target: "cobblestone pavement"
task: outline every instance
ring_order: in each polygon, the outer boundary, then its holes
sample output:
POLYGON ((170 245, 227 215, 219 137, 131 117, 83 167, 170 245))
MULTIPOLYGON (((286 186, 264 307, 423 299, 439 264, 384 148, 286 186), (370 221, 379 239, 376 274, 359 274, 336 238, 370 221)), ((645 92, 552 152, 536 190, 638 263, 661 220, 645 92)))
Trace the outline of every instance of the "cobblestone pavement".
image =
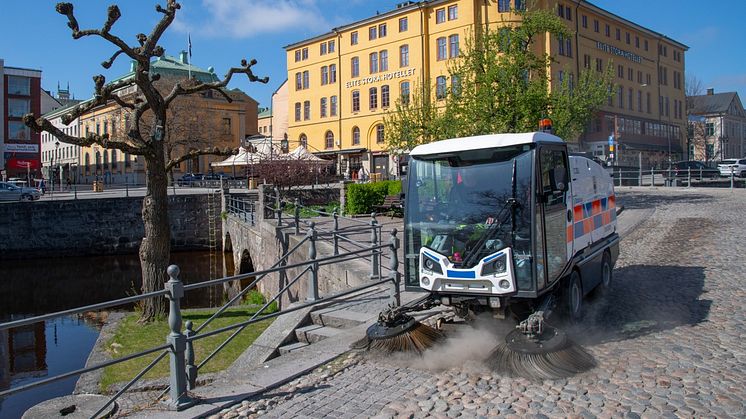
POLYGON ((695 190, 618 191, 627 208, 657 207, 653 215, 622 241, 621 255, 614 272, 614 285, 609 294, 589 301, 584 322, 570 333, 597 359, 599 366, 590 372, 568 379, 537 382, 500 376, 480 364, 479 357, 488 353, 491 342, 486 332, 466 334, 471 340, 453 340, 421 359, 379 358, 366 354, 349 353, 335 361, 284 386, 239 403, 215 416, 224 418, 253 416, 280 417, 484 417, 498 415, 509 417, 643 417, 744 417, 746 413, 746 366, 744 298, 743 217, 746 192, 695 190))

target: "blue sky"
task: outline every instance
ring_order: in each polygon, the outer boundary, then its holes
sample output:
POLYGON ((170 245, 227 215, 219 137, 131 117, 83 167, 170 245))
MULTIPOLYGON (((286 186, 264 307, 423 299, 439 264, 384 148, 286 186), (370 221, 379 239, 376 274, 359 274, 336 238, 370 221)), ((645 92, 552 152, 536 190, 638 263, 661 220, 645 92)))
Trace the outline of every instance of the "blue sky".
MULTIPOLYGON (((194 64, 204 68, 212 65, 220 76, 243 58, 256 58, 255 75, 271 77, 268 85, 250 83, 243 77, 234 78, 230 86, 240 88, 266 106, 273 90, 286 78, 285 45, 325 32, 334 27, 392 9, 400 0, 183 0, 176 21, 163 37, 161 44, 169 54, 176 55, 187 46, 187 33, 191 33, 194 64)), ((746 25, 742 22, 746 12, 746 0, 723 0, 712 6, 700 2, 673 0, 594 0, 594 4, 653 30, 664 34, 689 46, 686 58, 686 72, 700 79, 705 87, 714 87, 718 92, 737 91, 742 101, 746 101, 746 25)), ((35 68, 43 70, 43 88, 55 90, 58 81, 64 86, 69 82, 72 93, 78 98, 89 98, 93 90, 92 75, 102 74, 110 80, 128 71, 129 61, 121 56, 110 70, 103 69, 99 64, 116 50, 101 38, 89 37, 74 41, 66 24, 66 18, 54 12, 55 0, 33 0, 29 2, 5 1, 0 16, 0 56, 8 66, 35 68)), ((119 1, 122 17, 111 31, 126 41, 134 43, 136 33, 149 33, 160 15, 154 11, 155 0, 119 1)), ((105 20, 107 5, 114 1, 74 1, 80 28, 99 28, 105 20)))

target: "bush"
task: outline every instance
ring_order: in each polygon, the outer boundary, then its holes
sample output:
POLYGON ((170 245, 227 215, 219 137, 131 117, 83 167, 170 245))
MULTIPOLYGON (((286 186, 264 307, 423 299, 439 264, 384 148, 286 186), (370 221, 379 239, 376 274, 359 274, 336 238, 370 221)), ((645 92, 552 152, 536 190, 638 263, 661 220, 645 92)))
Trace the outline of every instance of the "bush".
POLYGON ((346 214, 365 214, 373 211, 373 206, 382 204, 386 196, 391 195, 399 195, 401 192, 401 181, 390 180, 392 181, 384 181, 362 184, 352 184, 348 185, 346 196, 345 211, 346 214))

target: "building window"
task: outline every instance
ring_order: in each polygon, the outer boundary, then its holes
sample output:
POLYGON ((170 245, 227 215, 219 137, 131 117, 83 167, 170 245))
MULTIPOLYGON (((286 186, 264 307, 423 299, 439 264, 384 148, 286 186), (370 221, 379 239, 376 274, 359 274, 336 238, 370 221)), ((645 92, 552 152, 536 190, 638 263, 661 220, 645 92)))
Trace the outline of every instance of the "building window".
POLYGON ((409 52, 408 45, 403 45, 401 46, 400 47, 400 67, 408 67, 409 65, 409 52))
POLYGON ((359 112, 360 110, 360 95, 359 91, 356 90, 352 92, 352 111, 355 112, 359 112))
POLYGON ((385 37, 387 34, 387 24, 385 23, 383 23, 378 26, 378 37, 381 38, 385 37))
POLYGON ((30 112, 30 99, 8 98, 8 109, 7 113, 8 117, 15 117, 19 118, 26 114, 30 112))
MULTIPOLYGON (((222 118, 222 128, 223 134, 230 134, 232 133, 231 124, 231 118, 222 118)), ((104 128, 106 132, 106 123, 104 123, 104 128)))
POLYGON ((378 72, 378 52, 374 52, 369 55, 369 58, 370 66, 369 71, 372 75, 373 74, 378 72))
POLYGON ((333 116, 337 116, 337 111, 338 103, 337 96, 335 95, 330 97, 330 116, 335 117, 333 116))
POLYGON ((444 76, 438 76, 436 79, 436 98, 439 99, 444 99, 446 96, 446 77, 444 76))
POLYGON ((302 88, 302 74, 299 72, 295 74, 296 82, 296 90, 301 90, 302 88))
POLYGON ((596 70, 599 72, 603 71, 603 62, 601 58, 596 58, 596 70))
POLYGON ((594 32, 598 33, 599 31, 599 21, 596 19, 594 19, 594 32))
POLYGON ((320 55, 326 55, 327 51, 327 44, 326 42, 322 42, 320 45, 320 55))
POLYGON ((646 74, 646 84, 649 85, 651 84, 651 76, 648 72, 648 74, 646 74))
POLYGON ((628 104, 629 110, 633 110, 633 104, 634 90, 631 88, 629 88, 628 93, 628 104))
POLYGON ((14 95, 30 96, 30 77, 14 76, 7 76, 8 82, 8 87, 7 94, 14 95))
POLYGON ((302 49, 302 60, 307 60, 308 58, 308 49, 307 47, 302 49))
POLYGON ((407 17, 404 17, 399 19, 399 32, 404 32, 408 30, 408 21, 407 17))
POLYGON ((304 110, 303 112, 304 120, 309 120, 311 111, 310 108, 310 101, 304 101, 304 107, 303 105, 304 110))
POLYGON ((380 71, 383 72, 388 70, 388 54, 387 50, 381 50, 379 54, 379 63, 380 71))
POLYGON ((460 80, 459 76, 455 75, 451 75, 451 90, 453 95, 455 96, 459 96, 461 91, 460 84, 460 80))
POLYGON ((642 93, 642 91, 638 91, 638 112, 642 112, 643 108, 642 93))
POLYGON ((118 165, 116 150, 112 148, 111 153, 111 165, 112 169, 117 169, 118 165))
POLYGON ((666 96, 664 102, 665 100, 665 116, 668 117, 670 116, 670 109, 669 102, 669 98, 670 97, 666 96))
POLYGON ((336 83, 337 76, 336 65, 337 64, 331 64, 329 67, 329 82, 332 83, 336 83))
POLYGON ((525 4, 524 0, 515 0, 515 9, 519 11, 525 11, 525 4))
POLYGON ((587 28, 588 26, 587 21, 587 17, 586 15, 582 15, 581 22, 582 22, 582 26, 583 28, 587 28))
POLYGON ((307 70, 303 72, 303 89, 308 89, 310 84, 310 78, 309 71, 307 70))
POLYGON ((357 57, 352 57, 351 60, 351 76, 352 78, 359 77, 359 58, 357 57))
POLYGON ((565 10, 564 5, 560 4, 558 4, 557 11, 557 15, 560 17, 564 18, 564 12, 565 10))
POLYGON ((591 59, 590 55, 585 54, 584 57, 584 68, 589 69, 590 69, 591 65, 591 59))
POLYGON ((637 80, 638 84, 642 85, 643 81, 642 72, 638 70, 637 75, 637 80))
POLYGON ((509 12, 510 10, 510 0, 498 0, 498 11, 501 13, 509 12))
POLYGON ((335 40, 332 40, 328 41, 328 52, 331 53, 335 52, 335 40))
POLYGON ((609 24, 605 24, 605 33, 606 37, 610 37, 611 33, 611 29, 609 24))
POLYGON ((616 33, 616 39, 617 41, 621 41, 621 32, 620 28, 616 28, 615 35, 616 33))
POLYGON ((305 134, 301 134, 299 137, 299 142, 302 147, 307 148, 307 137, 305 134))
POLYGON ((369 40, 373 40, 377 39, 377 28, 376 26, 372 26, 370 27, 369 28, 369 40))
POLYGON ((647 92, 646 95, 646 109, 647 113, 651 113, 651 96, 650 92, 647 92))
POLYGON ((383 124, 379 124, 376 128, 376 142, 380 144, 381 143, 385 142, 384 131, 384 126, 383 124))
POLYGON ((619 85, 617 94, 618 98, 618 107, 621 109, 625 108, 624 107, 624 90, 623 86, 620 86, 619 85))
POLYGON ((571 8, 568 6, 566 6, 565 11, 565 16, 568 20, 572 21, 572 19, 571 8))
POLYGON ((631 43, 631 37, 629 32, 626 32, 625 37, 626 39, 625 40, 628 45, 631 43))
POLYGON ((85 152, 84 163, 85 174, 88 175, 90 174, 90 154, 85 152))
POLYGON ((639 49, 640 47, 640 40, 639 36, 635 36, 635 47, 639 49))
POLYGON ((328 67, 326 66, 322 66, 321 69, 321 85, 324 85, 328 84, 329 80, 328 67))
POLYGON ((360 143, 360 130, 356 125, 352 130, 352 144, 355 145, 359 145, 360 143))
POLYGON ((628 68, 628 79, 629 81, 633 81, 634 79, 634 70, 632 68, 628 68))
POLYGON ((647 51, 649 50, 649 46, 648 41, 646 38, 644 41, 644 50, 647 51))
POLYGON ((388 85, 383 85, 381 88, 381 104, 382 108, 388 108, 390 105, 390 90, 388 85))
POLYGON ((373 87, 369 89, 369 110, 373 110, 377 109, 378 105, 378 97, 377 88, 373 87))
POLYGON ((300 50, 296 50, 295 53, 295 62, 299 62, 301 59, 301 52, 300 50))
POLYGON ((449 38, 449 57, 451 58, 455 58, 459 56, 459 35, 455 34, 456 35, 450 35, 449 38))
POLYGON ((334 136, 332 132, 331 131, 327 131, 325 135, 325 148, 328 149, 332 149, 334 146, 334 136))
POLYGON ((321 98, 320 101, 320 116, 321 118, 325 118, 327 115, 327 98, 321 98))
POLYGON ((359 32, 355 31, 351 33, 350 38, 351 45, 357 45, 358 43, 358 33, 359 32))
POLYGON ((445 36, 437 39, 437 60, 445 60, 447 56, 447 51, 446 40, 445 36))
POLYGON ((573 55, 572 50, 572 39, 573 38, 569 37, 565 40, 566 44, 566 56, 572 58, 573 55))
POLYGON ((452 5, 448 7, 448 20, 456 20, 458 17, 458 12, 457 5, 452 5))
POLYGON ((445 8, 441 8, 436 10, 436 23, 441 23, 445 22, 446 19, 445 8))
POLYGON ((557 35, 558 47, 558 54, 562 56, 566 55, 565 54, 565 44, 563 35, 557 35))
POLYGON ((618 69, 617 74, 618 72, 618 77, 623 79, 624 77, 624 69, 622 65, 618 65, 618 69))
POLYGON ((714 124, 715 123, 707 122, 705 125, 705 135, 709 137, 714 136, 715 131, 714 124))
POLYGON ((409 102, 410 90, 410 82, 406 81, 405 81, 400 84, 400 94, 401 100, 403 104, 408 104, 409 102))

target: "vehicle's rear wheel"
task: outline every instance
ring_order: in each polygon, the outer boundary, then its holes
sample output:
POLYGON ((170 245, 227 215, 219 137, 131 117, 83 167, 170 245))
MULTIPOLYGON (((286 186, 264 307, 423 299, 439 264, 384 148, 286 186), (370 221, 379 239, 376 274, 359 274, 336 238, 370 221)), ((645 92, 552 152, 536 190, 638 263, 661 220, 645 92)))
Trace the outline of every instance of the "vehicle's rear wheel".
POLYGON ((598 287, 598 289, 602 294, 607 293, 610 289, 612 285, 613 271, 611 264, 611 259, 610 255, 607 250, 603 255, 602 263, 601 276, 601 282, 598 287))
POLYGON ((741 171, 738 176, 742 178, 746 177, 746 171, 741 171))
POLYGON ((23 194, 20 198, 20 200, 25 202, 29 202, 33 201, 33 197, 31 195, 27 194, 23 194))
POLYGON ((564 310, 569 321, 574 323, 581 321, 583 314, 583 294, 580 274, 574 270, 568 279, 563 295, 563 300, 564 310))

